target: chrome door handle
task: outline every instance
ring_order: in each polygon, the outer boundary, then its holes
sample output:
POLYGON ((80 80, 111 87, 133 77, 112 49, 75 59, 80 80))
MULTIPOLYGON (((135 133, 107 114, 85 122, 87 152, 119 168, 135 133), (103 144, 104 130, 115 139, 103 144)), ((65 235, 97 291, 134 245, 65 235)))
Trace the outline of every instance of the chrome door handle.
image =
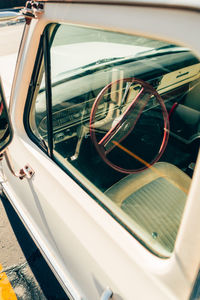
POLYGON ((113 294, 112 290, 108 287, 107 287, 102 294, 100 300, 107 300, 111 299, 113 294))

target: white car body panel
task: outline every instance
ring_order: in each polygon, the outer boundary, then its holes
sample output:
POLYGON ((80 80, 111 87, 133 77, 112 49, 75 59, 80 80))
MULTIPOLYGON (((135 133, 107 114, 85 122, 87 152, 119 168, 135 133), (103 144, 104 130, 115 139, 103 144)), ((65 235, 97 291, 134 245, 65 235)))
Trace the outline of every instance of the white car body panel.
POLYGON ((8 106, 9 104, 9 102, 11 90, 14 74, 17 55, 16 53, 5 56, 1 56, 0 59, 0 63, 1 75, 3 82, 4 90, 7 102, 8 106), (9 73, 8 71, 9 69, 9 73))
POLYGON ((200 159, 197 164, 183 219, 174 252, 170 258, 165 260, 155 256, 147 250, 127 232, 72 179, 42 152, 27 135, 23 123, 23 113, 41 34, 46 25, 50 22, 70 22, 74 24, 93 25, 128 32, 141 34, 181 43, 194 49, 196 53, 200 53, 200 44, 197 38, 199 31, 200 16, 199 12, 160 7, 156 8, 138 6, 134 7, 122 5, 60 3, 59 5, 51 3, 45 3, 45 11, 40 20, 32 20, 31 24, 27 27, 18 60, 11 97, 11 103, 9 108, 14 132, 14 139, 8 149, 15 170, 19 170, 28 163, 36 173, 31 180, 25 179, 21 181, 11 173, 4 159, 2 163, 3 167, 2 178, 6 179, 2 185, 5 192, 8 196, 35 240, 66 291, 70 293, 73 299, 99 299, 104 290, 109 286, 115 294, 114 299, 124 299, 128 300, 139 299, 169 299, 184 300, 189 298, 197 273, 200 262, 200 232, 193 228, 200 228, 200 219, 198 215, 200 208, 200 187, 199 183, 200 173, 200 159), (169 18, 173 24, 178 24, 175 28, 169 25, 169 18))

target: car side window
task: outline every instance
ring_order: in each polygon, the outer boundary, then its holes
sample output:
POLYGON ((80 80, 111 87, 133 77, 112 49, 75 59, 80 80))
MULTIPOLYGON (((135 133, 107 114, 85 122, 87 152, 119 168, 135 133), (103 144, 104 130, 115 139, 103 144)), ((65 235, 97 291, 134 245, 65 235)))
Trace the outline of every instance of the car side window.
POLYGON ((46 84, 41 80, 39 92, 32 102, 32 108, 29 114, 30 127, 33 133, 37 132, 41 139, 45 141, 51 149, 50 155, 63 169, 70 172, 77 180, 123 226, 149 250, 160 257, 169 257, 173 251, 187 196, 189 189, 199 147, 198 143, 200 115, 200 103, 198 97, 198 91, 200 84, 200 64, 198 58, 187 48, 162 41, 140 36, 88 27, 68 24, 57 25, 53 24, 47 27, 45 33, 48 40, 45 47, 47 79, 46 84))
POLYGON ((194 284, 192 292, 190 296, 189 300, 199 300, 200 298, 200 271, 198 271, 198 272, 195 283, 194 284))

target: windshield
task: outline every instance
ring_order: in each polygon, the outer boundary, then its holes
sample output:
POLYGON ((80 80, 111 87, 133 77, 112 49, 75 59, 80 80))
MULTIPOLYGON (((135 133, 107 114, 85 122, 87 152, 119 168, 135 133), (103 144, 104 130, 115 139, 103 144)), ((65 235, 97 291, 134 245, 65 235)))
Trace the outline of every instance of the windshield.
POLYGON ((56 27, 57 33, 57 38, 54 42, 51 49, 54 60, 52 61, 53 77, 55 81, 62 79, 64 77, 73 75, 74 73, 94 67, 111 63, 118 63, 122 62, 126 59, 133 59, 139 57, 144 57, 147 55, 158 55, 166 52, 181 51, 187 50, 167 42, 155 40, 148 38, 136 36, 125 35, 117 32, 111 33, 107 31, 87 28, 86 31, 82 28, 74 26, 69 26, 68 32, 65 32, 66 28, 62 25, 60 28, 56 27), (77 40, 77 30, 82 38, 77 40), (62 38, 67 35, 69 39, 62 38), (87 36, 85 33, 87 30, 87 36))

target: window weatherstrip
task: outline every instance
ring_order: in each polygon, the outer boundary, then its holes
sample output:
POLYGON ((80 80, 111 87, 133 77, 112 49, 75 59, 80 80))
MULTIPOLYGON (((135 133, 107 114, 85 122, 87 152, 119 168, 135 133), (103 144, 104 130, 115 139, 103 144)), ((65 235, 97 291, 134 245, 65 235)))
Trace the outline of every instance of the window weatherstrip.
POLYGON ((48 141, 48 153, 52 158, 53 154, 53 133, 52 114, 52 99, 51 80, 51 67, 50 52, 49 37, 48 32, 46 29, 44 36, 44 56, 45 76, 45 83, 46 89, 45 87, 46 99, 47 117, 47 121, 48 141))

